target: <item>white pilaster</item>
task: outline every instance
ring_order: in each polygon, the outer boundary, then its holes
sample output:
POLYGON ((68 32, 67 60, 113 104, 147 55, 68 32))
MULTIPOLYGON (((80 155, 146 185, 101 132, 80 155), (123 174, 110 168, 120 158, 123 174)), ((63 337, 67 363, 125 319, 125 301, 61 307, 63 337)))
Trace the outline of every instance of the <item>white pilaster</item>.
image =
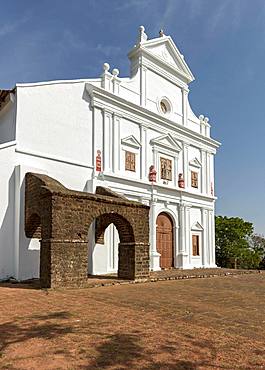
POLYGON ((212 155, 208 152, 206 152, 206 193, 208 196, 211 192, 211 179, 210 162, 210 155, 212 155))
POLYGON ((192 265, 192 253, 191 236, 190 217, 190 210, 191 206, 190 205, 186 205, 185 208, 185 223, 186 241, 186 246, 185 250, 188 255, 188 266, 185 267, 188 268, 192 265))
POLYGON ((112 164, 112 168, 114 173, 118 173, 118 172, 120 168, 120 150, 121 152, 120 143, 120 126, 121 116, 120 116, 115 113, 113 115, 113 138, 112 155, 113 159, 112 164))
POLYGON ((186 229, 189 224, 189 220, 187 220, 186 213, 186 209, 185 205, 181 202, 179 205, 179 238, 178 259, 178 267, 181 268, 188 268, 189 264, 188 256, 189 257, 187 246, 188 246, 189 237, 189 235, 187 239, 187 234, 186 229))
POLYGON ((179 264, 179 239, 180 241, 179 234, 179 219, 178 221, 178 225, 177 223, 174 227, 174 267, 176 268, 180 267, 179 264))
POLYGON ((209 239, 210 243, 210 252, 211 250, 210 259, 210 267, 216 267, 215 256, 215 224, 214 211, 210 210, 209 213, 209 221, 210 235, 209 239))
POLYGON ((149 216, 150 222, 150 269, 154 271, 161 270, 160 265, 160 255, 157 251, 156 246, 156 200, 157 200, 153 195, 152 198, 150 202, 150 212, 149 216))
POLYGON ((202 149, 201 150, 201 161, 202 165, 201 170, 201 190, 202 194, 204 194, 206 193, 207 185, 207 166, 206 155, 206 151, 202 149))
POLYGON ((184 126, 187 126, 187 99, 189 90, 186 88, 182 88, 182 122, 184 126))
POLYGON ((202 239, 202 266, 204 267, 208 267, 209 265, 208 258, 209 250, 208 245, 209 240, 208 235, 208 211, 204 209, 201 210, 202 216, 202 224, 203 228, 202 239))
POLYGON ((174 187, 177 187, 178 179, 178 157, 176 156, 174 156, 174 165, 173 180, 174 187))
POLYGON ((108 172, 112 171, 111 170, 112 156, 112 113, 104 108, 103 113, 103 171, 108 172))
POLYGON ((140 128, 140 140, 141 144, 140 153, 140 178, 143 179, 147 176, 147 128, 141 125, 140 128))
POLYGON ((185 188, 187 189, 189 185, 189 177, 188 179, 189 173, 189 169, 188 152, 189 144, 185 143, 183 143, 183 175, 185 184, 185 188))
POLYGON ((146 106, 146 91, 147 73, 147 68, 143 66, 141 66, 140 69, 140 105, 144 107, 146 106))

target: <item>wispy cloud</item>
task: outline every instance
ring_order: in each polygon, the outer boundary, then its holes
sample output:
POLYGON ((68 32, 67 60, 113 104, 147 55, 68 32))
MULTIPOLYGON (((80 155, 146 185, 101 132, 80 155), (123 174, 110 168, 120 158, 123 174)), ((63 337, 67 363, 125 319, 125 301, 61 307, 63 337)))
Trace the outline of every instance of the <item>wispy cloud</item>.
POLYGON ((16 31, 21 26, 26 23, 30 20, 30 15, 28 14, 18 20, 18 21, 10 23, 2 24, 4 25, 0 26, 0 37, 4 37, 16 31))
POLYGON ((170 24, 172 20, 172 19, 176 17, 176 11, 179 4, 179 3, 174 0, 168 0, 165 4, 164 13, 163 13, 160 21, 159 28, 164 28, 170 24))
POLYGON ((213 8, 211 13, 208 17, 207 25, 208 31, 214 34, 219 29, 223 29, 224 27, 228 28, 238 29, 242 22, 243 18, 245 14, 245 3, 239 0, 222 0, 219 5, 213 8))
POLYGON ((151 0, 123 0, 117 3, 119 4, 116 6, 116 10, 122 11, 127 10, 131 8, 135 8, 140 10, 144 8, 149 7, 151 10, 153 6, 155 6, 154 2, 151 0))

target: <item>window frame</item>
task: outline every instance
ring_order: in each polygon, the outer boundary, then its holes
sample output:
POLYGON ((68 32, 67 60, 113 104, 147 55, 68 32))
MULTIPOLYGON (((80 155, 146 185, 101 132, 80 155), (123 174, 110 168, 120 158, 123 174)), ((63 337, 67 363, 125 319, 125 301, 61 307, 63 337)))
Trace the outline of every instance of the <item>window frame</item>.
POLYGON ((160 178, 161 180, 172 181, 173 177, 173 170, 172 159, 166 158, 162 156, 159 157, 160 165, 160 178), (165 162, 166 164, 166 168, 162 168, 162 162, 165 162), (165 177, 162 176, 162 170, 166 172, 165 175, 165 177), (170 169, 167 168, 167 167, 170 163, 170 169))

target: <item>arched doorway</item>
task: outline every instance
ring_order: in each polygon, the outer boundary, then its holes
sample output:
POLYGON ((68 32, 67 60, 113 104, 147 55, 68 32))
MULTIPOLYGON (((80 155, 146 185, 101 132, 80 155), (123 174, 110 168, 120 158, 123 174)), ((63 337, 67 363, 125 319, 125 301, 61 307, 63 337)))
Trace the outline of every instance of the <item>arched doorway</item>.
POLYGON ((123 279, 146 279, 149 275, 149 206, 130 201, 106 188, 96 187, 96 194, 84 193, 68 189, 56 180, 46 175, 40 174, 27 173, 25 182, 25 235, 31 238, 38 237, 41 231, 40 275, 41 287, 53 288, 64 287, 76 287, 85 286, 87 282, 88 232, 91 224, 95 219, 95 243, 104 243, 104 233, 109 224, 114 224, 117 229, 120 241, 118 247, 118 276, 123 279), (32 219, 34 228, 31 226, 32 219), (35 213, 39 218, 34 216, 35 213))
POLYGON ((173 239, 173 223, 171 217, 167 213, 163 212, 158 215, 156 223, 156 238, 157 252, 160 253, 160 268, 170 268, 174 266, 174 255, 173 250, 174 252, 173 239))
POLYGON ((120 242, 118 230, 112 222, 103 232, 102 230, 99 236, 96 227, 97 223, 93 222, 90 226, 88 234, 88 275, 101 275, 118 272, 118 247, 120 242))

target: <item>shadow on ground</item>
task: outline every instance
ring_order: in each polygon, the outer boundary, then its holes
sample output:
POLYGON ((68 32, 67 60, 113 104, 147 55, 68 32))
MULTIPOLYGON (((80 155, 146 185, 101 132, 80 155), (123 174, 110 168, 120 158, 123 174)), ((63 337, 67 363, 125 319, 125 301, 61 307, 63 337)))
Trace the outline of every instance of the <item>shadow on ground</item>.
POLYGON ((27 318, 23 320, 19 320, 16 322, 7 322, 0 325, 0 353, 2 353, 5 349, 11 345, 25 342, 31 339, 52 339, 56 337, 65 335, 72 332, 72 327, 68 326, 65 321, 58 323, 59 319, 64 320, 69 318, 70 316, 67 312, 63 311, 58 312, 53 312, 48 314, 42 315, 34 315, 27 318), (54 322, 55 319, 57 322, 54 322))
MULTIPOLYGON (((178 345, 172 341, 168 341, 167 345, 162 345, 156 350, 150 351, 140 345, 141 334, 134 335, 132 334, 116 334, 108 336, 106 342, 96 348, 98 356, 93 362, 93 364, 81 367, 80 368, 84 370, 105 369, 117 369, 124 370, 128 369, 155 370, 162 369, 167 370, 195 370, 199 368, 207 367, 212 365, 212 361, 216 358, 216 350, 209 341, 203 341, 199 342, 193 339, 194 352, 198 355, 200 353, 200 349, 206 349, 211 352, 207 359, 207 360, 190 361, 186 360, 175 359, 174 353, 176 353, 178 345), (159 355, 171 357, 173 358, 169 360, 159 360, 159 355)), ((183 339, 186 340, 191 338, 186 338, 184 334, 183 339)), ((226 367, 221 366, 220 369, 225 369, 226 367)))

